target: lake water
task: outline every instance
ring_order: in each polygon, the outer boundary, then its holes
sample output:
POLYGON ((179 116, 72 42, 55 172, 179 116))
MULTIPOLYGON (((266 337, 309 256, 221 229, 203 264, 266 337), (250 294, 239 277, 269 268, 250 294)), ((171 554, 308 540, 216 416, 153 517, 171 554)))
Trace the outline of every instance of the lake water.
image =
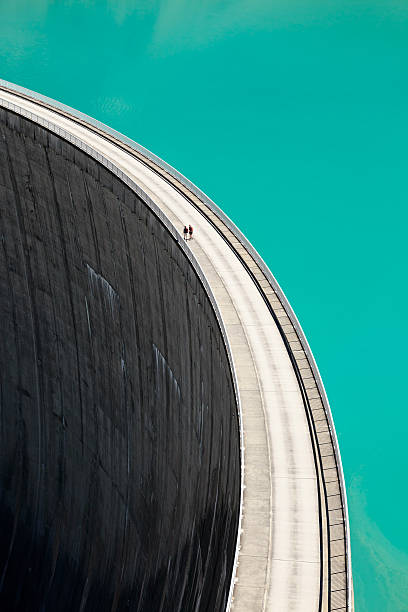
POLYGON ((408 38, 408 4, 402 0, 291 0, 69 0, 0 0, 0 76, 69 104, 127 134, 176 167, 212 197, 236 223, 262 255, 286 293, 304 329, 323 376, 337 427, 348 489, 356 610, 360 612, 406 612, 408 608, 407 452, 407 401, 404 383, 408 362, 407 278, 408 38))

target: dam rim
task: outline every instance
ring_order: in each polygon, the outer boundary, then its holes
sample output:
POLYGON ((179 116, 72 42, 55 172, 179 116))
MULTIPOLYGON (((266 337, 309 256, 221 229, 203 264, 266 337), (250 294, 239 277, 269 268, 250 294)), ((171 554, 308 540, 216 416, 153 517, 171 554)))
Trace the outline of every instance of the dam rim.
MULTIPOLYGON (((145 157, 167 172, 194 194, 226 225, 255 261, 277 295, 298 337, 309 362, 320 396, 330 430, 341 496, 342 511, 344 516, 346 570, 346 577, 347 609, 352 610, 353 604, 350 537, 346 489, 338 441, 331 411, 322 380, 315 360, 301 326, 286 297, 270 270, 251 244, 223 211, 198 188, 176 170, 155 155, 125 136, 94 119, 61 103, 16 85, 0 80, 0 87, 36 102, 43 106, 48 106, 55 112, 66 115, 70 118, 101 131, 107 136, 112 137, 145 157)), ((108 160, 107 168, 111 170, 114 165, 108 160)), ((85 145, 86 149, 91 150, 90 145, 85 145)), ((97 151, 97 156, 102 157, 97 151)))

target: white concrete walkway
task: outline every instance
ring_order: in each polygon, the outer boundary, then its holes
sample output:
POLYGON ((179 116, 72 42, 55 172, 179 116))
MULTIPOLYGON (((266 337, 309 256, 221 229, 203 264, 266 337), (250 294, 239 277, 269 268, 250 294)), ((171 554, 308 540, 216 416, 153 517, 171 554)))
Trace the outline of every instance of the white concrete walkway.
POLYGON ((184 224, 194 225, 194 239, 188 243, 203 271, 213 292, 226 328, 235 365, 242 406, 245 448, 245 483, 241 546, 234 597, 234 611, 256 612, 271 610, 282 612, 317 612, 319 607, 320 549, 318 494, 312 447, 305 411, 297 380, 281 336, 261 295, 240 261, 211 224, 175 189, 146 166, 111 142, 59 114, 12 94, 0 90, 0 97, 28 110, 70 132, 109 159, 139 185, 161 209, 181 234, 184 224))

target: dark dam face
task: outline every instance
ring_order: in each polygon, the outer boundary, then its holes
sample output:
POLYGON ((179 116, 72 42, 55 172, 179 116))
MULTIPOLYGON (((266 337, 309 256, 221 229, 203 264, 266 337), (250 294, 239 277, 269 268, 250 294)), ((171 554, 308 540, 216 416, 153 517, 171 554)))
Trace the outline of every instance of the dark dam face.
POLYGON ((239 515, 240 485, 239 435, 236 402, 228 358, 214 311, 193 268, 173 237, 138 196, 95 160, 46 130, 6 110, 0 108, 0 315, 1 319, 0 396, 0 609, 6 611, 116 611, 155 612, 224 611, 233 567, 239 515))

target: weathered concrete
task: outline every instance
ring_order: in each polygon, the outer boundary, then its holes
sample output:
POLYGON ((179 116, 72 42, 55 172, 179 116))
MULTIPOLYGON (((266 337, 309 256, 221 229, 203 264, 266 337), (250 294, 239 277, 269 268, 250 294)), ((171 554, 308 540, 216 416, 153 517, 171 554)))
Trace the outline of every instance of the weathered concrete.
POLYGON ((100 164, 71 145, 25 119, 0 108, 0 204, 1 208, 0 313, 2 324, 2 349, 0 353, 1 424, 0 437, 0 608, 6 610, 101 610, 173 611, 225 609, 232 572, 239 516, 240 466, 237 409, 230 367, 217 320, 204 288, 178 244, 140 198, 100 164))

